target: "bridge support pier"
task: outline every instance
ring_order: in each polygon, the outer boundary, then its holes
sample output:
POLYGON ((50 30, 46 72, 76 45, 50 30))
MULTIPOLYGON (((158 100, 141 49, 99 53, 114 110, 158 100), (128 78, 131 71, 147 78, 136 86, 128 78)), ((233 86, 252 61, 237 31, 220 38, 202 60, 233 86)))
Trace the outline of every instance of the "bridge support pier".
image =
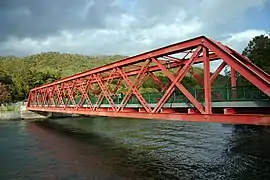
POLYGON ((123 108, 125 109, 121 110, 121 112, 135 112, 137 111, 132 108, 123 108))
POLYGON ((169 108, 162 108, 161 111, 161 113, 175 113, 175 111, 173 109, 169 108))
POLYGON ((189 108, 188 110, 188 114, 198 114, 199 113, 197 109, 193 108, 189 108))
POLYGON ((224 114, 236 114, 236 111, 232 108, 224 108, 224 114))
POLYGON ((139 108, 139 112, 145 112, 147 111, 143 108, 139 108))

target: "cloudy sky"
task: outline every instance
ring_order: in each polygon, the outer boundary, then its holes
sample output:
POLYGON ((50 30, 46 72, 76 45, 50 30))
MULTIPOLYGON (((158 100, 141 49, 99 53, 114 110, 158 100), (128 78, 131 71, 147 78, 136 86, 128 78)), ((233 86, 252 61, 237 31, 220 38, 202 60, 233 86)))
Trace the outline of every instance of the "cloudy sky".
POLYGON ((248 41, 254 36, 266 33, 270 31, 270 0, 0 0, 0 55, 17 55, 22 56, 40 52, 55 51, 93 55, 104 54, 116 54, 131 55, 191 38, 195 36, 204 35, 225 43, 240 51, 245 47, 248 41))

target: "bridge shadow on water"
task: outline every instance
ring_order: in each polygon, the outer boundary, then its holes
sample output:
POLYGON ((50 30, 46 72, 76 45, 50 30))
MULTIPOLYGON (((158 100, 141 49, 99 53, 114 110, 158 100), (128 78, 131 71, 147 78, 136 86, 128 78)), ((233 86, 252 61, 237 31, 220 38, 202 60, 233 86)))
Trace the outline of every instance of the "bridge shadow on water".
MULTIPOLYGON (((227 125, 204 123, 191 123, 187 126, 173 122, 164 122, 160 121, 156 123, 148 121, 151 125, 148 133, 153 135, 149 138, 144 134, 133 138, 137 139, 144 138, 144 143, 149 143, 150 148, 148 149, 140 144, 136 146, 123 145, 116 140, 113 135, 108 135, 100 133, 83 130, 70 124, 61 124, 52 120, 47 121, 41 121, 31 122, 31 126, 38 128, 37 135, 42 131, 46 132, 43 136, 53 134, 53 140, 57 143, 62 144, 62 148, 56 158, 62 157, 68 161, 76 159, 79 161, 76 165, 77 171, 83 174, 89 171, 98 171, 99 167, 113 173, 103 179, 113 179, 114 175, 120 180, 119 176, 125 179, 246 179, 267 179, 270 175, 270 146, 270 129, 257 126, 233 125, 227 125), (57 142, 55 137, 61 137, 57 142), (155 143, 151 145, 150 141, 155 143)), ((95 127, 94 121, 88 120, 82 120, 81 125, 95 127)), ((139 134, 146 130, 142 128, 133 130, 139 134)), ((130 129, 134 128, 130 121, 125 128, 130 129)), ((118 131, 116 126, 114 131, 118 131)), ((78 122, 78 119, 73 120, 78 122)))
POLYGON ((93 167, 93 156, 88 156, 88 153, 94 154, 95 158, 94 163, 101 164, 102 169, 104 164, 108 170, 122 177, 130 179, 155 179, 157 178, 162 179, 171 178, 169 179, 177 178, 172 173, 171 176, 163 170, 166 169, 166 163, 161 161, 154 157, 149 156, 145 150, 141 150, 126 146, 125 147, 118 144, 111 138, 95 133, 88 132, 70 126, 58 124, 52 121, 37 121, 35 122, 31 122, 35 125, 50 133, 56 134, 57 136, 62 135, 80 142, 80 147, 82 142, 85 146, 82 148, 86 151, 92 151, 90 152, 83 152, 77 149, 71 148, 74 146, 73 141, 67 141, 70 143, 69 154, 67 156, 79 154, 83 155, 86 159, 83 161, 83 165, 88 167, 79 167, 80 171, 84 170, 89 170, 89 167, 93 167))

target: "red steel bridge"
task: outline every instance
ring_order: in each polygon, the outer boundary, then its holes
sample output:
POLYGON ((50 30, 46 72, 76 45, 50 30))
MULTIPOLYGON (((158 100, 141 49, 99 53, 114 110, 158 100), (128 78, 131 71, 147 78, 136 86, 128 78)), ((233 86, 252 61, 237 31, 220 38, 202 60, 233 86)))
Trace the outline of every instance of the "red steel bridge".
POLYGON ((31 89, 28 96, 27 109, 33 111, 39 111, 100 116, 137 118, 161 120, 172 120, 242 124, 270 125, 270 76, 265 72, 256 66, 248 59, 229 47, 204 36, 200 36, 192 39, 147 52, 77 74, 31 89), (231 87, 218 89, 211 86, 221 72, 228 65, 231 71, 230 81, 231 87), (151 94, 141 93, 141 87, 150 77, 160 89, 160 92, 151 94), (199 90, 194 90, 183 85, 183 78, 189 76, 193 76, 201 87, 199 90), (237 87, 237 79, 240 74, 254 86, 251 87, 237 87), (210 72, 210 62, 220 60, 221 63, 214 72, 210 72), (197 63, 203 66, 203 75, 199 75, 193 68, 197 63), (119 94, 119 89, 124 86, 128 89, 124 94, 119 94), (160 77, 167 79, 167 83, 163 80, 160 77))

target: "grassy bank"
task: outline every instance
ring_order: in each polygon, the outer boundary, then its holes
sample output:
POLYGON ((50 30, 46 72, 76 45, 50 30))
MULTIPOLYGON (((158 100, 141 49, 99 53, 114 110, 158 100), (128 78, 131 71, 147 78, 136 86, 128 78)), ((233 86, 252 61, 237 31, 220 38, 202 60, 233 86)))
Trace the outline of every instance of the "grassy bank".
POLYGON ((20 111, 20 106, 22 105, 18 104, 9 104, 11 105, 2 106, 4 105, 0 106, 0 112, 15 111, 20 111))

